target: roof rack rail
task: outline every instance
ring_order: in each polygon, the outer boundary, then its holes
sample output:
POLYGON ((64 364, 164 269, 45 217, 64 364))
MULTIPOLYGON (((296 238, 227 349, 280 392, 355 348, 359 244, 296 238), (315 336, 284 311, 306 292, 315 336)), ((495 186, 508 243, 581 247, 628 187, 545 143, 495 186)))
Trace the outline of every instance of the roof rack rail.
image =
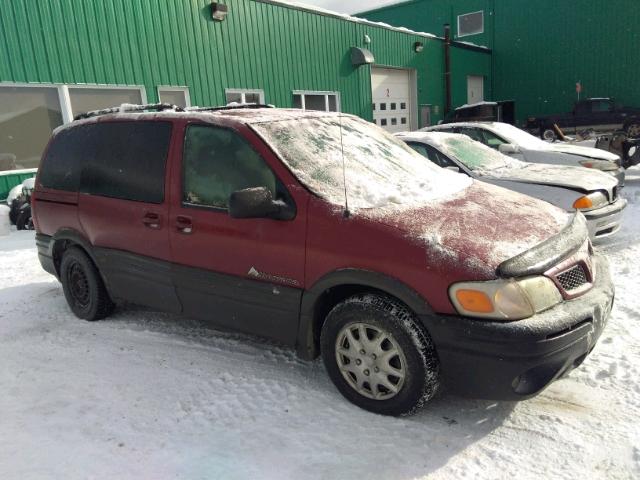
POLYGON ((179 112, 183 112, 184 108, 179 106, 167 103, 156 103, 154 104, 124 104, 118 107, 109 108, 91 111, 79 114, 74 117, 74 120, 84 119, 114 113, 129 113, 134 112, 155 111, 174 110, 179 112))
POLYGON ((256 104, 250 103, 248 104, 239 104, 222 106, 210 107, 188 107, 185 111, 193 111, 197 112, 210 111, 219 111, 230 110, 243 109, 266 108, 276 108, 272 105, 266 104, 256 104))

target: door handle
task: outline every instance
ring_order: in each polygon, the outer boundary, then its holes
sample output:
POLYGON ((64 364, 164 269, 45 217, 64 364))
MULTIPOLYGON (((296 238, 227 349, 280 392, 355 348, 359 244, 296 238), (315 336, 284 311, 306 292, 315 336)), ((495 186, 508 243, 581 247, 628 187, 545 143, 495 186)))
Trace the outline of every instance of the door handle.
POLYGON ((193 231, 193 226, 191 218, 184 216, 180 215, 176 217, 176 227, 179 232, 185 234, 191 234, 193 231))
POLYGON ((147 212, 143 217, 142 221, 145 226, 152 229, 159 229, 160 227, 160 222, 161 218, 159 214, 151 212, 147 212))

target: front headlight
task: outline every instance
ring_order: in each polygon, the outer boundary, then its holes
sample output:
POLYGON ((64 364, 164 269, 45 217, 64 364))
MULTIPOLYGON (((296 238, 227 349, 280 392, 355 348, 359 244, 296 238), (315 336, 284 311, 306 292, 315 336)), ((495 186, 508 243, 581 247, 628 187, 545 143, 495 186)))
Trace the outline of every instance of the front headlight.
POLYGON ((593 192, 585 196, 583 196, 574 201, 573 208, 581 210, 588 210, 598 208, 607 204, 608 202, 606 195, 604 193, 597 191, 599 192, 593 192))
POLYGON ((620 167, 614 162, 604 160, 600 160, 592 159, 590 160, 582 160, 578 162, 582 165, 587 168, 591 168, 603 171, 611 171, 616 170, 620 167))
POLYGON ((454 284, 449 288, 449 295, 452 302, 459 313, 466 316, 484 318, 507 321, 523 319, 548 309, 562 301, 562 297, 556 286, 549 278, 541 276, 534 276, 521 279, 498 280, 479 282, 462 282, 454 284))

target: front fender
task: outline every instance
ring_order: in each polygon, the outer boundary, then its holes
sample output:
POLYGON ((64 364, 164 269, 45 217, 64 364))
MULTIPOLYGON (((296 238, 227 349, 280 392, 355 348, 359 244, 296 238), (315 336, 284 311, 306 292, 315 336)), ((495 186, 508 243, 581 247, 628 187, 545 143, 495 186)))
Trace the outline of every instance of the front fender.
POLYGON ((317 340, 316 336, 320 326, 324 320, 318 313, 325 293, 336 287, 362 287, 369 289, 376 290, 391 296, 401 301, 411 309, 418 317, 431 316, 433 311, 424 298, 413 289, 398 279, 373 271, 354 269, 341 269, 328 273, 319 279, 309 288, 303 294, 301 302, 300 319, 296 345, 298 354, 301 358, 312 359, 318 355, 317 340))

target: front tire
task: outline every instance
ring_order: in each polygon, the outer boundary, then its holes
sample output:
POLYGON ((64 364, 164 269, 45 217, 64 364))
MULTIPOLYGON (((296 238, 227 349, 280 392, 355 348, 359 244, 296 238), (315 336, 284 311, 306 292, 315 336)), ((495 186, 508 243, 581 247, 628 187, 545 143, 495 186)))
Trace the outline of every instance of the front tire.
POLYGON ((439 384, 439 363, 432 341, 407 308, 392 298, 375 294, 362 294, 351 297, 335 306, 327 316, 321 335, 321 350, 324 363, 330 377, 343 396, 360 407, 375 413, 390 415, 408 415, 413 413, 436 394, 439 384))
POLYGON ((78 247, 70 247, 63 253, 60 269, 60 277, 65 297, 69 306, 75 315, 83 320, 94 321, 104 318, 111 314, 115 306, 108 293, 97 269, 91 260, 83 250, 78 247))

